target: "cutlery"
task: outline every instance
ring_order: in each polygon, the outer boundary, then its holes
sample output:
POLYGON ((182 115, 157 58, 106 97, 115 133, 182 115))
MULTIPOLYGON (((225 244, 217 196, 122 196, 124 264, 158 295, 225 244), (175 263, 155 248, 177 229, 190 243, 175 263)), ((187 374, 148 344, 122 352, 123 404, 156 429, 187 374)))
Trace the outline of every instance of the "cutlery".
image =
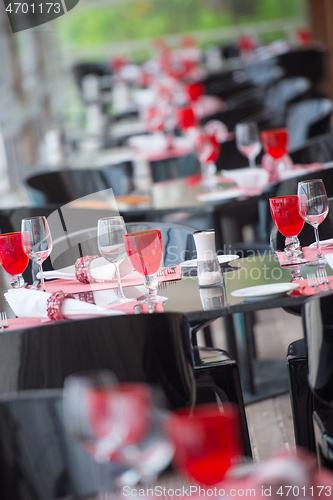
POLYGON ((313 274, 308 274, 307 277, 309 287, 314 287, 316 292, 318 293, 321 292, 321 291, 318 286, 318 281, 316 276, 313 272, 313 274))
POLYGON ((8 321, 6 312, 1 312, 0 315, 0 320, 1 330, 1 334, 4 330, 4 329, 8 327, 8 321))
POLYGON ((172 274, 176 273, 176 271, 175 267, 165 267, 167 268, 162 268, 158 269, 157 273, 157 276, 166 276, 168 274, 172 274))
POLYGON ((328 286, 329 280, 325 268, 319 268, 317 272, 318 282, 320 284, 324 284, 324 291, 331 291, 331 289, 329 285, 328 286))

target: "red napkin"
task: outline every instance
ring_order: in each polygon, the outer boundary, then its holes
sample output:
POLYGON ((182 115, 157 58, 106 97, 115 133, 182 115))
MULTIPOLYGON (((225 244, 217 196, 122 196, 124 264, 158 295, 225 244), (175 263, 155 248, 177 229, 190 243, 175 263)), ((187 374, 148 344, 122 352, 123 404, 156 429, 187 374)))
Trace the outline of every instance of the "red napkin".
MULTIPOLYGON (((300 281, 296 281, 296 282, 299 286, 299 288, 293 291, 290 295, 291 296, 298 296, 302 295, 309 296, 314 295, 320 293, 314 288, 316 287, 309 287, 308 284, 308 280, 304 280, 300 281)), ((329 279, 329 283, 328 284, 332 291, 333 291, 333 276, 329 276, 328 279, 329 279)), ((318 285, 318 287, 322 293, 328 293, 324 291, 324 285, 318 285)))
MULTIPOLYGON (((316 260, 317 256, 317 247, 310 248, 308 247, 303 247, 302 249, 303 253, 303 257, 306 261, 310 262, 316 260)), ((286 263, 287 258, 284 252, 280 252, 278 251, 276 252, 275 252, 278 258, 280 265, 283 266, 288 265, 287 261, 286 263)), ((324 256, 329 253, 333 253, 333 242, 332 245, 323 245, 321 248, 323 256, 324 256)))
POLYGON ((45 324, 51 323, 51 320, 44 319, 38 318, 10 318, 12 319, 8 319, 8 326, 9 327, 4 330, 5 333, 11 331, 19 329, 29 328, 42 325, 45 324))

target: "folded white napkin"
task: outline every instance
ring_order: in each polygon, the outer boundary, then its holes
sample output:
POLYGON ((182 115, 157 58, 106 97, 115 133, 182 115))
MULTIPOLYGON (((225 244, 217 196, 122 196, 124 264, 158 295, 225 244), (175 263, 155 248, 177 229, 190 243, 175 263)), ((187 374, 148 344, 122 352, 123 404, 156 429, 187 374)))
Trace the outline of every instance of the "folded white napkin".
MULTIPOLYGON (((322 247, 329 246, 333 245, 333 238, 329 238, 331 239, 321 240, 320 241, 320 246, 322 247)), ((313 248, 317 246, 317 243, 315 242, 311 244, 310 243, 309 248, 313 248)))
MULTIPOLYGON (((90 265, 90 273, 93 279, 101 282, 108 281, 112 281, 115 277, 115 265, 107 261, 102 257, 93 260, 90 265)), ((75 280, 75 269, 74 265, 57 270, 51 271, 44 271, 44 277, 47 281, 47 279, 62 279, 75 280)), ((134 268, 130 262, 129 258, 125 258, 120 265, 120 273, 122 277, 133 272, 134 268)), ((40 273, 38 273, 36 278, 40 279, 40 273)))
POLYGON ((240 187, 248 189, 254 187, 258 188, 262 188, 266 186, 268 182, 268 175, 267 171, 261 168, 251 168, 247 167, 243 168, 231 170, 222 170, 221 173, 223 176, 234 180, 235 183, 240 187))
POLYGON ((333 268, 333 253, 329 253, 325 255, 325 258, 328 264, 331 268, 332 270, 333 268))
MULTIPOLYGON (((11 289, 4 294, 7 302, 17 317, 48 319, 47 312, 47 300, 51 294, 46 292, 24 289, 11 289)), ((62 314, 69 319, 85 319, 94 317, 120 315, 126 314, 123 311, 105 308, 96 306, 96 305, 73 299, 64 299, 62 306, 62 314)))

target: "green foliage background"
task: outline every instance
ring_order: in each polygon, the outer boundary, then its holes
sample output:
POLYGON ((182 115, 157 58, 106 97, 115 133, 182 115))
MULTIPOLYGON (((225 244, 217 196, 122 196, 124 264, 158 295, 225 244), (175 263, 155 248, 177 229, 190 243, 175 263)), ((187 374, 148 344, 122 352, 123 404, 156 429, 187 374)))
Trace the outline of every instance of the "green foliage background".
POLYGON ((297 17, 305 17, 305 0, 145 0, 137 2, 126 2, 117 5, 109 6, 84 7, 85 0, 81 0, 80 4, 68 14, 60 18, 57 23, 57 32, 61 46, 71 50, 128 40, 159 37, 169 34, 177 34, 192 31, 210 29, 261 21, 297 17))

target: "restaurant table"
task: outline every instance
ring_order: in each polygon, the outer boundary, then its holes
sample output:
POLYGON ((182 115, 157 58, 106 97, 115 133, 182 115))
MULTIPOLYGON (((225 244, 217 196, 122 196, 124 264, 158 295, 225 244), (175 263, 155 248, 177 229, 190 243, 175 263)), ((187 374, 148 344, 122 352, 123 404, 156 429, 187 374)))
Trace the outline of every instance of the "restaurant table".
MULTIPOLYGON (((300 313, 307 296, 296 291, 289 295, 283 295, 271 298, 264 297, 247 300, 230 295, 233 291, 246 287, 272 283, 291 282, 291 269, 281 267, 276 256, 272 254, 267 254, 262 256, 237 259, 223 266, 224 286, 217 288, 199 288, 195 268, 188 269, 182 268, 182 279, 161 282, 158 293, 168 299, 162 306, 158 307, 158 312, 180 312, 186 315, 191 325, 192 343, 196 344, 196 335, 198 330, 218 318, 223 317, 228 320, 227 341, 229 354, 238 361, 246 402, 262 399, 274 394, 286 392, 288 388, 286 362, 282 361, 259 362, 255 359, 250 340, 250 325, 246 324, 246 313, 265 309, 282 308, 294 312, 300 313), (213 306, 209 304, 209 291, 217 297, 213 306)), ((300 269, 304 278, 316 268, 303 265, 300 269)), ((25 319, 17 319, 18 328, 23 328, 25 319)), ((125 296, 133 287, 128 287, 123 283, 125 296)), ((6 309, 9 317, 13 318, 13 314, 7 304, 6 309)), ((50 290, 51 282, 46 282, 46 288, 50 290)), ((327 273, 332 274, 330 268, 326 266, 327 273)), ((64 283, 64 291, 70 291, 64 283)), ((31 326, 31 321, 27 321, 27 327, 31 326)), ((1 305, 3 311, 5 306, 4 301, 1 305)))

